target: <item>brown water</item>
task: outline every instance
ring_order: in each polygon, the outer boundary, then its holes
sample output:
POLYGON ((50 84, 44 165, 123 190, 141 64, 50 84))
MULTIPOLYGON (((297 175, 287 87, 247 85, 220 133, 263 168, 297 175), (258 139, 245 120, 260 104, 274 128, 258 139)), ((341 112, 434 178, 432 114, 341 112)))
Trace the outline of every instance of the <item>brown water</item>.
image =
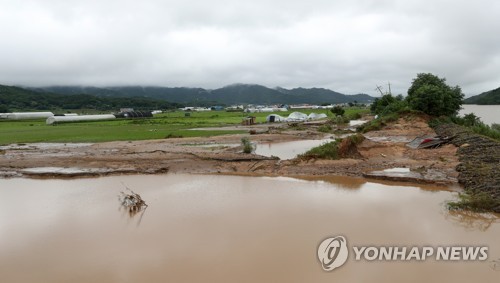
POLYGON ((326 138, 327 139, 313 140, 304 140, 283 142, 273 143, 260 143, 256 145, 255 153, 259 155, 266 156, 274 156, 278 157, 282 160, 287 160, 292 159, 296 157, 300 154, 302 154, 313 148, 329 142, 334 141, 334 139, 326 138))
POLYGON ((227 176, 164 175, 160 176, 123 176, 92 179, 58 180, 0 179, 0 282, 246 282, 499 282, 500 272, 492 268, 492 260, 500 258, 500 224, 493 214, 451 214, 443 208, 443 202, 452 198, 455 193, 431 187, 416 187, 371 183, 361 179, 327 177, 323 182, 314 179, 266 178, 227 176), (490 247, 489 258, 486 262, 438 262, 430 260, 423 262, 377 262, 355 261, 352 254, 344 266, 331 272, 323 271, 316 255, 318 245, 325 237, 343 234, 351 245, 486 245, 490 247), (131 217, 119 207, 117 196, 123 187, 122 182, 139 193, 149 206, 145 212, 131 217))
POLYGON ((460 110, 459 115, 463 116, 463 115, 471 113, 473 113, 477 116, 486 124, 490 125, 494 123, 500 124, 500 105, 462 105, 462 110, 460 110))

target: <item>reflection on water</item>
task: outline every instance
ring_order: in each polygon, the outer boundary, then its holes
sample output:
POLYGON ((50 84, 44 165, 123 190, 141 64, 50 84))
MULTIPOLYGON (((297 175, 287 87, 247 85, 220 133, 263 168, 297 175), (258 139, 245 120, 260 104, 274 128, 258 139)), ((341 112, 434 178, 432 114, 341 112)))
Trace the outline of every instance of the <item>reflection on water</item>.
POLYGON ((470 211, 454 210, 450 211, 446 210, 444 214, 447 219, 457 224, 470 230, 476 230, 485 231, 489 229, 493 224, 500 224, 500 218, 497 214, 482 213, 478 213, 470 211))
POLYGON ((500 258, 497 259, 493 260, 492 260, 490 265, 492 269, 496 271, 500 271, 500 258))
POLYGON ((429 186, 421 187, 374 183, 358 178, 317 179, 269 178, 209 175, 149 175, 145 176, 116 176, 92 179, 58 180, 0 179, 0 272, 3 282, 285 282, 468 282, 496 282, 500 274, 491 267, 500 256, 500 223, 491 220, 492 214, 474 215, 443 213, 443 203, 453 198, 454 193, 429 186), (316 250, 321 240, 334 235, 344 235, 350 245, 448 246, 458 244, 470 246, 489 246, 490 259, 486 262, 357 262, 351 257, 345 265, 330 273, 323 271, 316 257, 316 250), (130 216, 128 211, 116 211, 116 196, 122 189, 121 181, 132 188, 150 205, 138 227, 140 213, 130 216))
POLYGON ((342 176, 335 176, 295 176, 294 178, 301 180, 306 180, 312 182, 324 182, 334 184, 337 189, 357 190, 362 188, 363 185, 367 183, 367 179, 342 176))

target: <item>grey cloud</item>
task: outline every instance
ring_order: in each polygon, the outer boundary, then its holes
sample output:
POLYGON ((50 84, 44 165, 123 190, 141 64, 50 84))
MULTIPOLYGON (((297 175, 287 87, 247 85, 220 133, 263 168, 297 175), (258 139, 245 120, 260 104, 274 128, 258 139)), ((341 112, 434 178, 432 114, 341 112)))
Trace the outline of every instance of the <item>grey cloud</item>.
POLYGON ((493 0, 463 1, 397 1, 393 0, 377 1, 360 0, 348 1, 286 1, 282 0, 226 1, 222 0, 204 1, 129 1, 79 1, 73 0, 9 1, 0 0, 0 84, 44 85, 84 84, 89 85, 134 85, 195 86, 213 88, 237 82, 289 87, 325 87, 348 93, 363 92, 376 95, 375 86, 391 82, 395 93, 405 93, 413 77, 420 72, 432 72, 448 79, 448 83, 461 85, 467 94, 476 94, 499 86, 500 52, 500 39, 496 34, 500 27, 497 16, 500 11, 500 4, 493 0))

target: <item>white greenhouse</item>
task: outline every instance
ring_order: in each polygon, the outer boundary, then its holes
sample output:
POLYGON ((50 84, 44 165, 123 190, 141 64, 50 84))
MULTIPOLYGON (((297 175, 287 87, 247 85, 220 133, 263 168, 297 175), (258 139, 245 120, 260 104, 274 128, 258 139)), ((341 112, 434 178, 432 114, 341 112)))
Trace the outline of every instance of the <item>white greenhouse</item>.
POLYGON ((266 121, 271 123, 278 122, 282 122, 286 121, 286 118, 283 117, 279 115, 275 114, 271 114, 266 117, 266 121))
POLYGON ((308 116, 308 120, 315 120, 327 118, 327 115, 323 113, 318 114, 316 113, 310 113, 308 116))
POLYGON ((292 122, 297 122, 304 121, 308 119, 308 115, 305 114, 300 112, 293 112, 288 116, 287 121, 292 122))
POLYGON ((55 115, 51 112, 15 112, 11 113, 0 113, 0 119, 20 120, 37 119, 42 119, 54 116, 55 115))
POLYGON ((90 115, 68 116, 55 116, 47 118, 46 123, 48 125, 59 123, 71 122, 88 121, 107 120, 116 119, 115 115, 109 114, 105 114, 101 115, 90 115))

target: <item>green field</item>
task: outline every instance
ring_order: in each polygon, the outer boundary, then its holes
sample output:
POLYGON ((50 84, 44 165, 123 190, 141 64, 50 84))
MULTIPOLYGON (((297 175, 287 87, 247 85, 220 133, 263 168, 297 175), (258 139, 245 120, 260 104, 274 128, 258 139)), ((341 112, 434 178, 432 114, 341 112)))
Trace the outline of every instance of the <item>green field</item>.
MULTIPOLYGON (((181 111, 176 111, 156 115, 152 118, 136 119, 120 119, 105 121, 66 123, 54 125, 46 125, 45 120, 23 120, 19 121, 7 120, 0 120, 0 144, 40 142, 97 142, 127 140, 163 139, 168 136, 179 136, 186 137, 209 136, 243 133, 247 131, 211 130, 189 130, 194 128, 217 127, 240 124, 243 118, 249 114, 241 112, 212 111, 204 112, 191 112, 189 117, 185 117, 185 113, 181 111)), ((257 117, 257 123, 264 123, 266 117, 271 113, 251 113, 257 117)), ((364 109, 350 108, 346 110, 346 114, 356 112, 368 112, 364 109)), ((305 110, 300 112, 308 114, 312 112, 332 114, 325 110, 305 110)), ((291 112, 279 112, 278 115, 288 116, 291 112)))

